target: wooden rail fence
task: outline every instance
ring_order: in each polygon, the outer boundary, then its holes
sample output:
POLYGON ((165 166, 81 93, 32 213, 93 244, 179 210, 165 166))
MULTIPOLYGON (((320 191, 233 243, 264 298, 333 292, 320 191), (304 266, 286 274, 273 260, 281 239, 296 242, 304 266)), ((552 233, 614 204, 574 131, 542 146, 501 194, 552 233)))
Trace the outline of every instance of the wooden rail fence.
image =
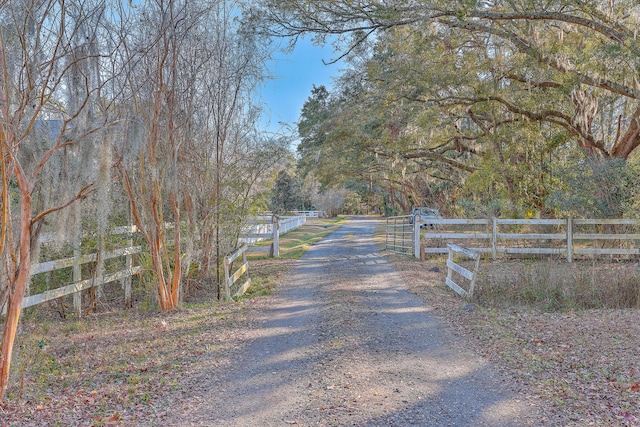
POLYGON ((303 215, 284 217, 262 215, 255 219, 255 223, 246 227, 244 232, 244 236, 240 239, 243 243, 250 244, 248 252, 268 252, 271 257, 279 257, 279 237, 280 235, 293 230, 305 224, 307 220, 307 216, 303 215), (270 246, 254 246, 253 244, 270 239, 274 240, 270 246))
POLYGON ((466 298, 472 298, 475 286, 477 272, 480 260, 480 255, 478 252, 452 244, 447 245, 448 252, 447 267, 448 271, 446 279, 446 284, 458 294, 466 298), (473 270, 469 270, 461 265, 455 262, 455 254, 460 254, 474 261, 474 265, 473 270), (454 280, 454 272, 468 281, 468 290, 466 290, 458 283, 454 280))
POLYGON ((249 265, 247 261, 246 254, 249 245, 245 244, 233 253, 224 257, 225 285, 224 283, 225 299, 227 301, 231 300, 232 296, 239 296, 245 293, 251 284, 251 280, 249 276, 249 265), (231 271, 234 261, 240 257, 242 257, 242 263, 235 271, 231 271), (236 282, 245 275, 245 281, 240 285, 236 285, 236 282))
MULTIPOLYGON (((57 288, 26 296, 23 301, 23 308, 29 307, 57 299, 69 295, 73 295, 73 308, 76 316, 80 316, 82 311, 81 302, 81 291, 100 286, 117 281, 121 282, 124 292, 125 306, 132 306, 132 277, 141 272, 143 267, 134 265, 134 255, 142 253, 142 246, 134 245, 133 235, 138 232, 136 226, 121 226, 112 228, 109 232, 110 236, 123 236, 123 247, 104 252, 101 257, 97 253, 81 254, 79 242, 76 246, 71 257, 32 264, 30 272, 32 279, 40 275, 51 273, 64 269, 72 268, 70 283, 57 288), (83 278, 83 266, 98 263, 103 265, 99 268, 95 268, 96 271, 104 271, 104 265, 105 261, 116 259, 120 257, 123 268, 103 274, 99 277, 95 275, 87 278, 86 270, 83 278)), ((302 215, 294 217, 283 217, 274 224, 255 224, 249 228, 247 240, 251 243, 266 238, 274 238, 275 256, 278 256, 278 238, 279 234, 292 230, 306 223, 307 216, 302 215), (255 236, 262 231, 262 235, 255 236)), ((39 240, 41 245, 56 242, 56 235, 44 233, 39 240)), ((248 245, 245 245, 235 253, 242 250, 241 254, 246 261, 245 253, 248 245)), ((236 273, 230 273, 229 278, 237 278, 236 273)), ((6 313, 6 306, 0 308, 2 314, 6 313)), ((172 224, 167 224, 167 228, 172 228, 172 224)), ((233 263, 234 258, 228 262, 233 263)))
POLYGON ((477 252, 490 253, 495 259, 498 254, 539 254, 564 256, 570 262, 578 255, 616 255, 635 256, 640 255, 640 220, 630 219, 573 219, 429 219, 433 226, 422 230, 422 250, 424 254, 443 254, 448 253, 447 243, 460 242, 462 246, 472 249, 477 252))
MULTIPOLYGON (((67 268, 72 268, 72 283, 58 288, 47 290, 37 294, 26 296, 23 300, 23 309, 68 295, 73 295, 74 314, 81 316, 81 291, 116 281, 120 281, 124 290, 125 305, 130 306, 132 293, 131 286, 131 277, 141 272, 141 266, 134 266, 133 256, 142 252, 142 246, 133 246, 133 240, 130 236, 138 230, 135 226, 122 226, 111 229, 110 235, 128 235, 126 246, 106 252, 100 258, 96 252, 82 255, 79 249, 75 249, 72 257, 32 264, 30 272, 32 278, 37 275, 53 272, 67 268), (95 276, 90 278, 82 279, 82 266, 91 263, 103 263, 107 260, 111 260, 117 258, 124 258, 124 269, 105 274, 100 277, 95 276)), ((41 244, 55 242, 55 235, 45 234, 39 240, 41 244)), ((6 305, 2 310, 3 315, 6 311, 6 305)))

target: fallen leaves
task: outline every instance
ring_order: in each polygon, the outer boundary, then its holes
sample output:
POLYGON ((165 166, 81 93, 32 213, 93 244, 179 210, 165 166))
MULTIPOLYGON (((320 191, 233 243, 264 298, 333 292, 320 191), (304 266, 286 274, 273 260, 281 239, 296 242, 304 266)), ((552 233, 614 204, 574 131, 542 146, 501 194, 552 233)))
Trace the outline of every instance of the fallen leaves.
POLYGON ((399 272, 403 275, 413 291, 435 309, 438 314, 467 338, 476 351, 499 365, 524 392, 540 396, 548 401, 552 410, 550 424, 563 426, 608 425, 640 426, 640 312, 636 310, 587 310, 579 312, 544 313, 521 307, 510 310, 481 307, 477 310, 463 312, 464 301, 446 290, 443 273, 437 277, 427 270, 429 265, 396 257, 388 257, 399 272))
POLYGON ((22 399, 17 399, 15 390, 9 389, 8 401, 0 415, 0 427, 5 423, 27 427, 45 425, 112 426, 162 424, 167 412, 156 409, 160 407, 170 409, 176 394, 200 364, 223 366, 243 343, 245 331, 252 320, 247 317, 246 302, 218 305, 209 303, 162 316, 154 312, 120 312, 100 314, 78 321, 80 331, 72 331, 68 322, 60 321, 58 325, 47 324, 45 332, 39 323, 26 324, 19 340, 18 362, 24 358, 30 361, 25 368, 23 381, 24 387, 22 399), (214 320, 223 317, 225 321, 214 320))

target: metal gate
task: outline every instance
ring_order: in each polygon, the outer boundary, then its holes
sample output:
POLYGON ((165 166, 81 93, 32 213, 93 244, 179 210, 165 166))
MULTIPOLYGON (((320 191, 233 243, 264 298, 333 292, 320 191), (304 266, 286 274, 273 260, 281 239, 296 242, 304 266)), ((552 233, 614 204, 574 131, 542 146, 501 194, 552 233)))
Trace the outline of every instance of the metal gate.
POLYGON ((395 217, 388 217, 386 224, 386 232, 385 249, 391 252, 402 254, 411 255, 413 254, 414 244, 414 227, 412 219, 412 216, 397 216, 395 217))

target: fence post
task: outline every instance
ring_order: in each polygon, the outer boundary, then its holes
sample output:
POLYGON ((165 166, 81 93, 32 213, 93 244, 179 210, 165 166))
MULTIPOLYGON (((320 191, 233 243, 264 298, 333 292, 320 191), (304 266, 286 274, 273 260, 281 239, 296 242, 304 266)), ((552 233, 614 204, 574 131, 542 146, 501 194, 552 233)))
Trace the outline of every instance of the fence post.
POLYGON ((566 230, 567 236, 567 259, 570 264, 572 261, 572 255, 573 251, 572 244, 573 237, 572 222, 573 222, 571 217, 570 216, 567 220, 566 230))
POLYGON ((413 250, 415 258, 420 259, 420 232, 421 218, 419 214, 414 215, 413 226, 414 226, 413 235, 413 250))
POLYGON ((492 218, 492 252, 493 260, 495 260, 497 256, 497 222, 496 217, 492 218))
MULTIPOLYGON (((81 255, 81 224, 79 220, 76 225, 76 229, 74 230, 73 243, 73 271, 72 275, 73 283, 79 283, 82 279, 82 273, 80 261, 81 255)), ((79 319, 82 313, 82 296, 81 291, 73 293, 73 304, 75 317, 79 319)), ((78 210, 78 207, 73 208, 78 210)))
MULTIPOLYGON (((133 306, 132 301, 132 279, 130 275, 127 275, 122 282, 124 288, 125 300, 125 307, 130 308, 133 306)), ((127 253, 125 260, 125 268, 132 272, 133 269, 133 257, 131 253, 127 253)), ((128 231, 129 235, 127 242, 127 244, 130 250, 133 250, 133 239, 132 235, 134 228, 131 224, 128 231)))
MULTIPOLYGON (((80 257, 81 257, 80 243, 77 241, 74 242, 73 257, 73 282, 78 283, 82 280, 81 273, 80 257)), ((74 292, 73 295, 73 303, 74 311, 76 318, 80 318, 82 313, 81 303, 82 299, 82 295, 81 292, 74 292)))
POLYGON ((229 257, 225 255, 224 260, 224 275, 225 279, 224 288, 225 301, 231 301, 230 288, 229 282, 230 278, 230 264, 229 257))
MULTIPOLYGON (((453 248, 451 244, 447 244, 448 252, 447 266, 451 265, 454 261, 454 253, 453 248)), ((446 282, 449 283, 453 281, 452 269, 448 267, 447 270, 447 275, 446 282)))
POLYGON ((272 219, 273 225, 273 256, 275 257, 279 257, 279 218, 277 215, 273 215, 272 219))

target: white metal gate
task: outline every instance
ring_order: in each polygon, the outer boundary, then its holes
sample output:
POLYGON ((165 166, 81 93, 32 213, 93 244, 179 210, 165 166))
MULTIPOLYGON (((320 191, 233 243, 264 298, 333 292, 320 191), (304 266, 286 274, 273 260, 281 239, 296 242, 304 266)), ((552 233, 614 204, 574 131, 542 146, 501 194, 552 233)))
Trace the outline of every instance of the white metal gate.
POLYGON ((385 249, 391 252, 403 254, 412 255, 414 251, 414 226, 411 219, 411 216, 397 216, 393 217, 388 217, 386 223, 386 232, 385 249))

